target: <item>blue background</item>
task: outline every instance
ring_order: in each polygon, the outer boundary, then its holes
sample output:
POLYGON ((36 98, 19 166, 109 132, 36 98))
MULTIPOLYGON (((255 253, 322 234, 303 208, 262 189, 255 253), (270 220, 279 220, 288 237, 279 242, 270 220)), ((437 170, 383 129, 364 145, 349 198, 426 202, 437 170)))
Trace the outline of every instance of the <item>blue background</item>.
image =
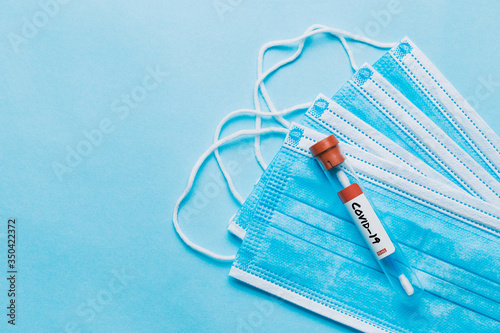
MULTIPOLYGON (((172 210, 187 181, 189 172, 200 154, 210 145, 216 125, 231 110, 253 107, 252 96, 258 49, 266 42, 298 36, 311 25, 317 23, 360 33, 384 42, 396 42, 406 35, 412 39, 499 134, 500 128, 497 106, 500 102, 500 85, 491 88, 489 96, 475 94, 483 78, 500 82, 498 59, 500 2, 488 1, 399 1, 394 5, 400 12, 384 16, 389 1, 219 1, 232 9, 222 13, 216 9, 214 1, 73 1, 51 8, 53 16, 43 15, 37 1, 19 3, 9 0, 0 4, 0 254, 6 262, 6 223, 9 216, 17 219, 18 232, 17 331, 30 332, 163 332, 167 331, 252 332, 352 331, 343 326, 268 295, 228 277, 230 265, 209 260, 183 246, 172 226, 172 210), (138 91, 150 68, 169 73, 126 114, 122 96, 138 91), (80 147, 88 154, 58 179, 53 166, 65 164, 68 150, 80 147), (97 130, 104 119, 113 127, 91 146, 85 146, 83 131, 97 130), (41 26, 26 30, 33 20, 41 26)), ((313 100, 319 91, 331 97, 352 73, 338 41, 323 36, 310 39, 303 57, 268 80, 268 89, 278 109, 313 100)), ((193 196, 181 217, 181 226, 192 240, 217 252, 231 255, 237 251, 239 241, 226 232, 228 221, 238 207, 225 188, 213 158, 202 168, 193 196)), ((261 173, 252 155, 252 140, 244 140, 221 151, 224 159, 233 163, 236 187, 246 196, 261 173)), ((0 331, 13 329, 6 323, 7 285, 5 278, 0 279, 0 331)), ((354 51, 358 64, 374 62, 384 52, 361 46, 354 51)), ((283 137, 279 136, 264 140, 266 161, 270 161, 283 137)), ((266 68, 290 54, 290 50, 282 49, 268 53, 266 68)), ((224 134, 253 125, 250 117, 229 125, 224 134)))

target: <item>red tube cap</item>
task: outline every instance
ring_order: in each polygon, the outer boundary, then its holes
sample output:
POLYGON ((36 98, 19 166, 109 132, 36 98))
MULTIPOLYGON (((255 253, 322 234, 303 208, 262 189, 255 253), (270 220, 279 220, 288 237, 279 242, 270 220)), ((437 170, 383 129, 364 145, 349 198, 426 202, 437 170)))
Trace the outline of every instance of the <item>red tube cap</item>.
POLYGON ((326 171, 327 170, 335 167, 341 163, 344 162, 345 158, 342 154, 339 145, 338 147, 339 142, 337 138, 333 135, 331 135, 326 138, 318 142, 310 147, 310 151, 314 157, 316 157, 320 161, 326 171))

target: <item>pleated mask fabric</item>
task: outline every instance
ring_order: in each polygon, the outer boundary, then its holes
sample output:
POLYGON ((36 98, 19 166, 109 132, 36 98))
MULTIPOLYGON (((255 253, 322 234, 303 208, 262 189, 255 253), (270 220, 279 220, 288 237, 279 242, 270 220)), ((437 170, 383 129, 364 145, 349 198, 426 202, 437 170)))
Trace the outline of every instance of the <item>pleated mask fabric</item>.
POLYGON ((308 148, 326 135, 297 124, 293 124, 283 146, 267 170, 267 178, 242 244, 230 273, 231 276, 325 316, 366 332, 425 332, 460 331, 489 332, 500 329, 500 273, 490 263, 500 261, 499 222, 500 211, 495 207, 464 192, 432 180, 409 168, 403 168, 349 144, 343 144, 343 149, 384 220, 392 231, 426 291, 416 306, 410 307, 400 302, 338 200, 328 187, 328 182, 317 162, 311 157, 308 148))
POLYGON ((406 150, 419 158, 440 173, 474 196, 494 204, 499 204, 500 183, 477 162, 457 143, 442 129, 406 98, 404 94, 393 86, 371 66, 364 64, 342 88, 334 95, 332 99, 349 111, 381 132, 406 150))
MULTIPOLYGON (((409 168, 419 173, 424 177, 429 177, 444 184, 459 189, 460 187, 435 170, 429 165, 401 147, 393 141, 353 114, 322 94, 320 93, 299 123, 300 124, 316 130, 325 134, 333 134, 343 142, 347 143, 399 165, 403 168, 409 168)), ((265 172, 259 182, 251 193, 242 207, 230 222, 228 230, 238 237, 243 238, 245 233, 245 228, 250 220, 257 200, 267 179, 267 172, 265 172)))
MULTIPOLYGON (((500 181, 500 138, 479 115, 476 111, 418 47, 406 36, 398 45, 394 47, 376 62, 373 67, 387 80, 458 144, 478 163, 498 181, 500 181)), ((490 89, 494 87, 487 77, 484 89, 490 89)), ((485 92, 478 91, 479 95, 485 92)))

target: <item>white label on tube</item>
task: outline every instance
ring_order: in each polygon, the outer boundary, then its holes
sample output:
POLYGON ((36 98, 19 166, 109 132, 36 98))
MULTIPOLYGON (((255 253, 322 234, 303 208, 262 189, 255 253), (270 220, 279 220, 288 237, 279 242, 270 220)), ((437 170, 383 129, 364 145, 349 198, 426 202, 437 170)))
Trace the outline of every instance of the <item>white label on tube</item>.
POLYGON ((395 250, 394 244, 393 244, 368 200, 365 195, 362 193, 344 204, 363 237, 378 260, 382 259, 393 253, 395 250))

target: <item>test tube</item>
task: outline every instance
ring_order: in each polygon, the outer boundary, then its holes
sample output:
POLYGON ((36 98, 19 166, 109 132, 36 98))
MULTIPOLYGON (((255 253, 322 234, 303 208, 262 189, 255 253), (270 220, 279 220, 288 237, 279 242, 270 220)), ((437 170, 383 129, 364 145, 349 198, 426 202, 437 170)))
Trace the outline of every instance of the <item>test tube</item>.
POLYGON ((309 147, 312 155, 318 160, 331 184, 336 188, 340 189, 337 194, 346 208, 353 221, 366 243, 396 292, 406 300, 417 300, 423 292, 420 282, 405 258, 399 246, 383 222, 379 218, 371 202, 365 194, 359 180, 340 149, 338 139, 332 135, 309 147))

